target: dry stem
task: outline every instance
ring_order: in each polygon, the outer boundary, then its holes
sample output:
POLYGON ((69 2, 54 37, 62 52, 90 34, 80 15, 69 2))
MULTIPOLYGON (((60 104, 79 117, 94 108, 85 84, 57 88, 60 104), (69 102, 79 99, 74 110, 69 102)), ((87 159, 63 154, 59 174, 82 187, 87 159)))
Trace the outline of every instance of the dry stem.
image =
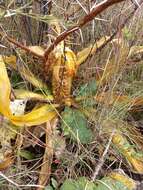
POLYGON ((92 181, 95 181, 96 178, 104 163, 105 159, 106 156, 110 147, 114 133, 116 132, 113 130, 112 134, 111 134, 107 145, 105 149, 101 158, 100 159, 98 164, 95 169, 92 179, 92 181))
MULTIPOLYGON (((45 186, 48 181, 49 181, 51 173, 51 166, 53 159, 53 152, 54 154, 53 149, 53 130, 56 128, 58 120, 57 118, 52 121, 54 122, 50 122, 46 123, 46 146, 44 155, 43 160, 42 167, 41 165, 41 170, 40 172, 38 185, 41 186, 45 186)), ((44 188, 40 187, 36 190, 41 190, 44 188)))
POLYGON ((92 20, 99 14, 109 7, 110 6, 117 3, 124 1, 126 0, 105 0, 95 6, 92 10, 91 12, 90 12, 81 19, 80 19, 76 25, 68 29, 61 33, 51 45, 51 46, 46 49, 45 52, 45 59, 47 60, 49 54, 55 47, 56 46, 62 41, 70 34, 78 30, 92 20))

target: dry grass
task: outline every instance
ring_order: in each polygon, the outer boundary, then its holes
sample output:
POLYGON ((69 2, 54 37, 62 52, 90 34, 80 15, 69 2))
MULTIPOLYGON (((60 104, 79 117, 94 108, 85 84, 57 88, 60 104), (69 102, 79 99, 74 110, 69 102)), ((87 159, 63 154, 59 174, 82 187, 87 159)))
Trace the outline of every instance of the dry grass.
MULTIPOLYGON (((119 60, 121 52, 117 44, 109 43, 94 55, 89 57, 79 70, 78 75, 73 83, 73 93, 78 95, 79 86, 86 83, 92 79, 97 78, 97 74, 102 72, 108 65, 109 58, 114 56, 114 63, 115 67, 111 67, 113 71, 104 85, 97 82, 98 87, 97 94, 108 91, 108 96, 106 96, 105 102, 96 106, 88 120, 89 127, 93 128, 94 137, 93 142, 87 145, 83 145, 79 143, 72 142, 71 140, 64 137, 59 122, 59 127, 58 131, 66 145, 61 152, 60 158, 56 158, 54 154, 51 175, 51 179, 55 178, 60 186, 66 178, 77 178, 80 176, 86 176, 93 179, 103 176, 107 172, 113 169, 122 168, 132 175, 132 173, 126 165, 124 158, 113 149, 104 125, 105 121, 112 120, 120 124, 123 121, 132 124, 136 124, 137 128, 142 131, 142 127, 138 124, 143 121, 142 111, 136 113, 127 112, 131 104, 120 104, 116 101, 111 106, 107 103, 111 101, 111 94, 116 91, 121 95, 126 95, 133 98, 143 96, 143 53, 135 56, 121 66, 119 60)), ((128 21, 123 29, 121 27, 124 22, 130 13, 134 9, 134 5, 130 2, 123 3, 114 6, 97 17, 82 29, 73 33, 65 40, 65 44, 69 46, 76 52, 82 49, 91 43, 93 44, 104 35, 109 36, 118 30, 116 37, 123 39, 128 43, 130 47, 143 44, 143 33, 142 29, 143 25, 143 19, 142 8, 137 9, 132 17, 128 21)), ((49 17, 45 22, 40 22, 43 18, 41 14, 42 9, 37 1, 31 1, 33 6, 29 5, 25 7, 14 5, 10 5, 8 2, 6 6, 0 6, 4 10, 9 10, 11 15, 5 18, 1 18, 1 22, 0 26, 2 30, 24 44, 29 45, 34 45, 49 46, 50 42, 57 36, 56 31, 48 24, 52 22, 49 17), (30 11, 35 14, 31 16, 30 11), (15 14, 12 15, 13 10, 15 14)), ((37 189, 37 183, 45 147, 45 136, 39 135, 43 126, 39 126, 39 131, 33 127, 30 131, 29 135, 22 131, 20 132, 19 147, 20 149, 24 148, 33 153, 36 157, 32 160, 26 160, 17 154, 14 165, 13 165, 5 171, 0 173, 0 190, 16 190, 20 189, 24 190, 37 189), (25 141, 29 141, 28 145, 24 145, 25 141)), ((73 25, 82 17, 87 14, 94 5, 94 1, 77 1, 55 0, 52 4, 48 3, 50 8, 49 12, 59 19, 60 24, 62 31, 73 25)), ((18 61, 26 65, 31 64, 32 72, 40 77, 44 80, 41 66, 42 62, 29 55, 21 61, 19 57, 18 61)), ((27 82, 22 80, 19 75, 11 70, 9 70, 9 74, 13 86, 24 86, 29 89, 34 89, 27 82)), ((7 48, 1 48, 1 54, 8 54, 6 55, 17 54, 19 50, 2 38, 0 43, 7 48)), ((127 127, 123 126, 123 133, 127 135, 129 134, 127 127)), ((130 138, 133 143, 135 142, 132 135, 130 138)))

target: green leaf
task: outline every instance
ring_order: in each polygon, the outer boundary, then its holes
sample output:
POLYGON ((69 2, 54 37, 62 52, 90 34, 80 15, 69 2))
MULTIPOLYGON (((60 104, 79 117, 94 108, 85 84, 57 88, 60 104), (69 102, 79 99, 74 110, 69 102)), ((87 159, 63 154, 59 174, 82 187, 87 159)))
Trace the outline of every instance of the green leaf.
POLYGON ((130 178, 121 170, 118 171, 109 173, 108 176, 104 177, 100 180, 99 179, 97 185, 96 190, 132 190, 136 189, 136 185, 135 181, 130 178))
POLYGON ((83 177, 78 178, 77 180, 67 179, 63 184, 60 189, 61 190, 132 190, 136 189, 136 183, 130 178, 125 174, 122 174, 118 172, 111 172, 109 175, 109 176, 104 177, 96 183, 93 182, 88 180, 87 178, 83 177))
POLYGON ((69 136, 74 140, 75 140, 79 139, 81 143, 86 144, 86 143, 90 143, 92 141, 93 135, 91 129, 87 128, 88 122, 85 116, 78 110, 67 107, 66 107, 63 113, 62 114, 62 127, 65 135, 69 136))
POLYGON ((95 95, 97 88, 96 84, 96 80, 91 80, 90 82, 85 84, 80 87, 79 91, 78 96, 88 96, 95 95))
POLYGON ((86 190, 84 189, 89 190, 96 190, 96 187, 94 183, 89 181, 84 177, 81 177, 76 181, 77 180, 67 179, 61 187, 60 190, 86 190))
POLYGON ((44 190, 54 190, 52 186, 48 185, 49 186, 46 186, 44 190))
POLYGON ((96 188, 96 190, 124 190, 122 189, 126 190, 130 190, 128 188, 124 186, 121 182, 117 181, 114 180, 109 177, 105 177, 101 180, 100 180, 96 188))
POLYGON ((122 189, 127 190, 132 190, 135 188, 130 188, 125 185, 125 184, 120 181, 115 180, 110 177, 105 177, 101 180, 100 180, 96 188, 96 190, 124 190, 122 189))
POLYGON ((18 152, 19 156, 20 156, 28 160, 30 160, 34 159, 35 155, 34 157, 34 154, 29 151, 25 150, 21 150, 18 152))
POLYGON ((67 190, 68 189, 69 190, 73 190, 77 189, 77 185, 76 181, 71 179, 67 179, 63 184, 60 189, 61 190, 67 190))
POLYGON ((130 165, 132 169, 136 172, 141 173, 139 174, 143 174, 143 161, 142 152, 140 153, 142 154, 136 154, 138 153, 134 147, 134 146, 131 145, 128 141, 126 137, 126 136, 123 135, 119 132, 121 131, 117 131, 113 136, 112 141, 115 146, 120 153, 124 156, 130 165), (141 156, 138 156, 139 155, 141 156))
POLYGON ((82 102, 82 106, 85 107, 90 107, 94 105, 95 104, 95 100, 91 98, 93 97, 91 96, 95 96, 97 89, 96 82, 95 80, 91 80, 90 82, 85 84, 80 87, 78 95, 80 97, 84 97, 84 98, 82 102))
POLYGON ((124 37, 128 40, 131 40, 133 36, 133 35, 130 29, 126 27, 124 27, 123 32, 124 37))
POLYGON ((56 180, 53 178, 51 178, 51 182, 53 187, 56 189, 58 188, 58 184, 56 180))

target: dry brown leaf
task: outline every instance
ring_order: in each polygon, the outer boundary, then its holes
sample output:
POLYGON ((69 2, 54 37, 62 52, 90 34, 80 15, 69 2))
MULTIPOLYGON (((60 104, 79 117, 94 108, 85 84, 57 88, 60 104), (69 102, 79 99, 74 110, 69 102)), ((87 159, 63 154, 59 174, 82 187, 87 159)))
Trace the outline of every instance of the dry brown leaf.
MULTIPOLYGON (((46 184, 49 180, 51 173, 51 166, 53 159, 54 147, 52 146, 54 146, 53 142, 54 140, 53 131, 55 130, 58 120, 56 119, 51 122, 47 122, 46 125, 46 144, 45 151, 43 159, 43 162, 41 166, 41 169, 39 177, 38 185, 45 186, 46 184)), ((40 188, 39 186, 38 190, 42 190, 44 188, 40 188)))

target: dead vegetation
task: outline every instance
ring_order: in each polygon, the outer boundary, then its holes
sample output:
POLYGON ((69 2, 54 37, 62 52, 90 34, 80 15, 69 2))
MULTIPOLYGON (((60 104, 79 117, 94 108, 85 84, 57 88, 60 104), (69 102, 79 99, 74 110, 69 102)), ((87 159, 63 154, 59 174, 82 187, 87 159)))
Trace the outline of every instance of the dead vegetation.
POLYGON ((97 190, 119 189, 133 190, 139 187, 143 172, 143 145, 142 141, 143 99, 143 29, 142 0, 132 2, 120 0, 110 0, 98 2, 85 0, 81 1, 77 0, 37 1, 17 0, 13 1, 6 1, 0 4, 0 34, 1 38, 0 47, 1 51, 0 60, 0 143, 0 189, 5 190, 25 189, 50 190, 58 189, 63 190, 69 189, 74 190, 86 189, 97 190))

